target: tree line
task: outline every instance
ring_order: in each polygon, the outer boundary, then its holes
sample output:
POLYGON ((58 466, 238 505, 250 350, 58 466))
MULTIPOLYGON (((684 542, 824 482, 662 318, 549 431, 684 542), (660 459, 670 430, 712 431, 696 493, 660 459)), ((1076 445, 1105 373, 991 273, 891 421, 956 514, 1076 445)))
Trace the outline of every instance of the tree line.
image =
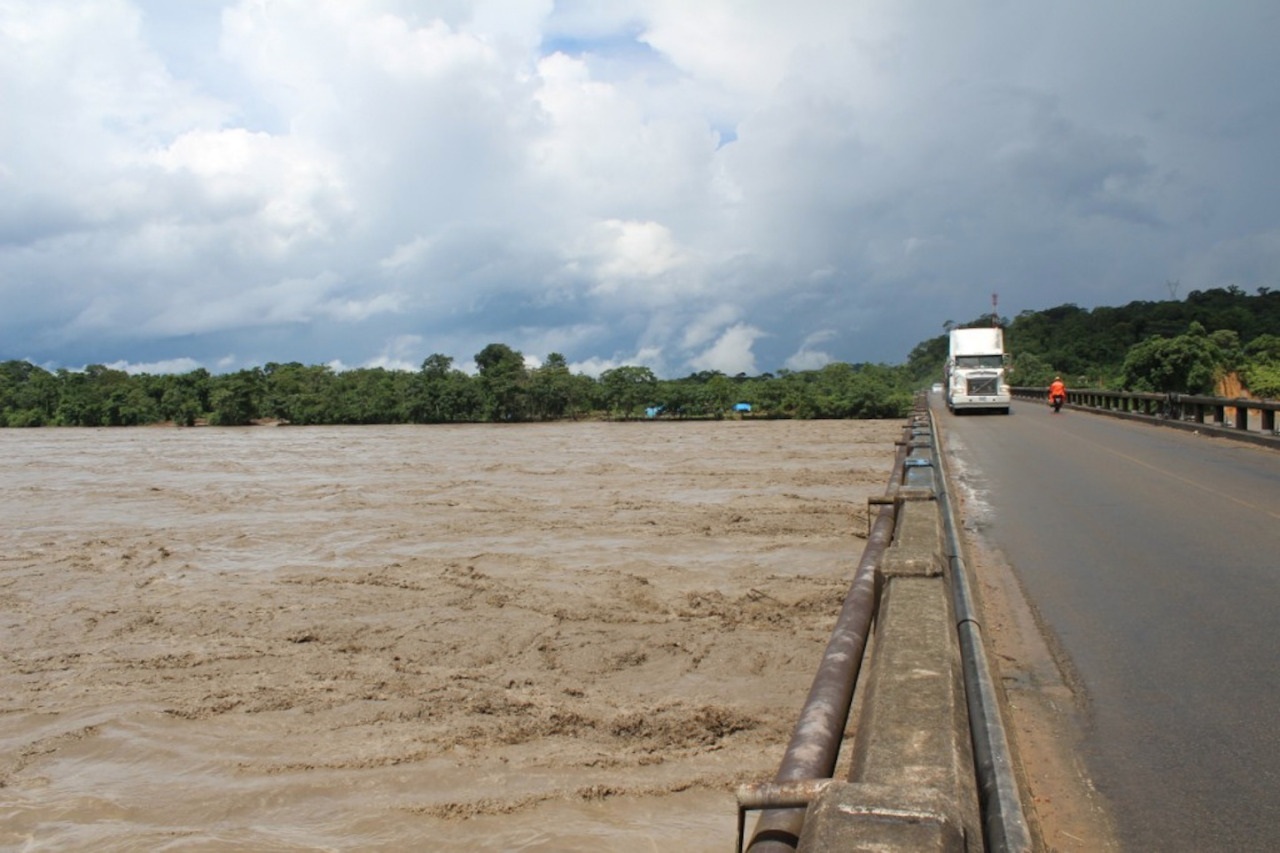
MULTIPOLYGON (((522 353, 502 343, 491 344, 475 355, 475 375, 456 369, 450 356, 434 353, 415 371, 370 368, 336 371, 328 366, 274 363, 216 376, 201 368, 184 374, 136 375, 101 365, 51 372, 25 361, 0 362, 0 427, 45 426, 124 426, 156 423, 242 425, 269 419, 294 424, 482 423, 556 420, 570 418, 720 418, 734 415, 737 404, 749 404, 752 418, 905 418, 915 391, 941 379, 949 339, 945 333, 916 345, 904 365, 831 363, 821 369, 732 376, 707 370, 678 379, 660 379, 647 367, 625 364, 594 377, 572 372, 563 354, 551 353, 539 367, 529 368, 522 353)), ((1254 296, 1231 286, 1190 293, 1185 300, 1145 301, 1088 310, 1069 304, 1007 318, 981 317, 963 326, 1003 325, 1013 385, 1044 386, 1057 374, 1074 387, 1214 395, 1223 377, 1234 374, 1253 395, 1280 400, 1280 292, 1260 287, 1254 296)))
POLYGON ((245 425, 264 420, 299 424, 493 423, 590 418, 720 418, 739 415, 740 404, 749 405, 751 418, 894 418, 907 416, 916 384, 904 366, 834 363, 817 370, 730 376, 707 370, 679 379, 660 379, 646 366, 619 366, 594 377, 572 372, 563 354, 552 352, 538 368, 528 368, 522 352, 496 342, 475 355, 475 375, 454 368, 452 357, 437 353, 426 358, 418 371, 366 368, 338 371, 323 365, 273 363, 216 376, 201 368, 184 374, 134 374, 95 364, 80 371, 61 369, 51 372, 25 361, 0 362, 0 426, 130 426, 170 422, 180 425, 245 425))
MULTIPOLYGON (((1006 351, 1011 355, 1010 383, 1025 386, 1045 386, 1058 374, 1072 387, 1214 395, 1225 376, 1234 375, 1256 397, 1280 399, 1280 292, 1263 287, 1251 296, 1235 285, 1190 293, 1185 300, 1136 301, 1122 307, 1099 307, 1088 311, 1071 304, 1038 311, 1024 311, 1012 320, 984 316, 962 326, 988 326, 997 321, 1005 330, 1006 351)), ((919 344, 908 357, 909 372, 919 380, 941 376, 949 339, 945 334, 919 344)))

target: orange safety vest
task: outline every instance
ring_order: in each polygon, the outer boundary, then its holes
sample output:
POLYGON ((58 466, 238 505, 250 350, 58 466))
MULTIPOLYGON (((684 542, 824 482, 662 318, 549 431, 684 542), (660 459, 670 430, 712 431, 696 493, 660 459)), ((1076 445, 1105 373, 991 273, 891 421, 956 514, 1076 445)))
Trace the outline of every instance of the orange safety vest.
POLYGON ((1049 386, 1049 399, 1052 400, 1057 396, 1066 397, 1066 390, 1065 385, 1061 380, 1056 380, 1049 386))

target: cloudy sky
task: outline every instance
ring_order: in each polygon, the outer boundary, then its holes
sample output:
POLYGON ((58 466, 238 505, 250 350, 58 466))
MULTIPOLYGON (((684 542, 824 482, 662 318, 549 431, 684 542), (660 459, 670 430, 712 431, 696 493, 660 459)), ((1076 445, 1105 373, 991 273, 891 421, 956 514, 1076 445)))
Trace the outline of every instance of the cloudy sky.
POLYGON ((413 368, 438 351, 465 367, 488 342, 506 343, 535 360, 560 351, 579 372, 640 363, 667 377, 707 369, 734 373, 816 368, 830 361, 901 363, 915 344, 990 310, 994 292, 1002 315, 1072 303, 1085 307, 1164 299, 1215 286, 1280 287, 1280 5, 1273 0, 512 0, 0 0, 0 357, 77 370, 90 362, 152 372, 225 371, 272 362, 413 368))

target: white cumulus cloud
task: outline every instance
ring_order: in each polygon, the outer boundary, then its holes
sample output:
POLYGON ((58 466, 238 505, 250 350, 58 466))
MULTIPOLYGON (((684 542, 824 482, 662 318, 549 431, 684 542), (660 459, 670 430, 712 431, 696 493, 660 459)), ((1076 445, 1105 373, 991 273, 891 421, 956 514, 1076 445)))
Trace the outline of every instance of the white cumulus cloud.
POLYGON ((726 330, 709 348, 690 360, 690 364, 696 369, 718 371, 730 375, 742 373, 753 375, 757 373, 756 360, 752 350, 755 342, 767 334, 758 328, 742 323, 738 323, 726 330))

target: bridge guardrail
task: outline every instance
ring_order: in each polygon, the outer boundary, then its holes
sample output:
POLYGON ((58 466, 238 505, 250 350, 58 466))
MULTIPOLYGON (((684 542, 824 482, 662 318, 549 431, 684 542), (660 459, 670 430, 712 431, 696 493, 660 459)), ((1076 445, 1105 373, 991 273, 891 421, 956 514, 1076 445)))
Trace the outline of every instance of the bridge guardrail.
MULTIPOLYGON (((1112 416, 1144 420, 1163 425, 1248 441, 1280 448, 1280 433, 1277 429, 1277 413, 1280 409, 1280 401, 1249 398, 1226 398, 1174 393, 1129 392, 1098 389, 1068 390, 1067 403, 1069 407, 1094 411, 1112 416)), ((1047 401, 1047 387, 1016 386, 1010 389, 1014 399, 1047 401)))
POLYGON ((836 850, 871 849, 909 853, 923 849, 961 853, 1031 851, 1033 846, 981 634, 980 620, 969 588, 935 428, 925 397, 921 396, 900 442, 886 495, 868 501, 869 522, 872 506, 879 507, 846 601, 776 777, 771 781, 738 787, 738 851, 744 850, 746 812, 762 811, 747 848, 750 853, 829 853, 836 850), (845 736, 856 684, 861 698, 856 730, 845 736), (842 742, 849 750, 845 779, 834 778, 842 742))

